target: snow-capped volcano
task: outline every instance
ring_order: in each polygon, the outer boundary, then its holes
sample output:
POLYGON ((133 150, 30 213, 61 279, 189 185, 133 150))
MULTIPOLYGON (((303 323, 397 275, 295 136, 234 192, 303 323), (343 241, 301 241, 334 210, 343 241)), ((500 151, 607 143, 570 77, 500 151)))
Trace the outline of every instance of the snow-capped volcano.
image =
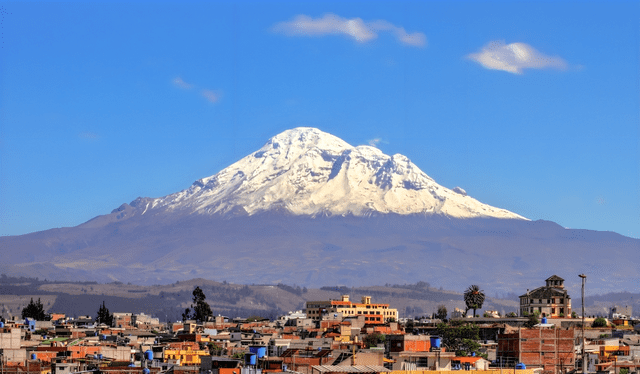
POLYGON ((352 146, 337 137, 314 128, 301 127, 286 131, 273 137, 259 150, 245 157, 214 175, 197 181, 188 189, 157 199, 139 198, 130 204, 144 213, 161 208, 206 214, 241 212, 251 215, 261 212, 277 210, 296 215, 350 215, 361 216, 373 213, 420 214, 439 214, 459 218, 486 217, 526 219, 520 215, 484 204, 466 195, 465 191, 457 186, 452 190, 439 185, 406 157, 398 154, 389 157, 373 146, 352 146))

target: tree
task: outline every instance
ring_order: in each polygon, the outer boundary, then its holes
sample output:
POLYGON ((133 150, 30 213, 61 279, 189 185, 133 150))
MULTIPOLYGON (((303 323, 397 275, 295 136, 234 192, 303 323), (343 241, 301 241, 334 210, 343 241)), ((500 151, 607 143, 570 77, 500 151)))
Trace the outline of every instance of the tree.
POLYGON ((476 310, 481 309, 484 302, 485 298, 484 292, 480 289, 478 285, 471 285, 464 293, 464 299, 466 306, 465 317, 469 309, 473 309, 473 315, 476 316, 476 310))
POLYGON ((447 317, 448 312, 445 305, 439 305, 436 313, 435 318, 445 321, 447 317))
POLYGON ((113 324, 113 314, 110 313, 109 309, 105 306, 105 302, 103 300, 103 304, 99 307, 96 318, 96 323, 100 324, 104 324, 110 326, 114 325, 113 324))
POLYGON ((607 326, 607 322, 605 318, 601 317, 595 319, 592 325, 592 327, 605 327, 607 326))
POLYGON ((31 298, 30 302, 22 311, 22 318, 30 318, 39 321, 43 321, 45 318, 45 314, 44 310, 43 305, 40 300, 40 298, 38 298, 37 302, 34 302, 33 298, 31 298))
POLYGON ((182 316, 182 321, 185 322, 191 318, 191 313, 190 308, 186 308, 184 312, 183 312, 181 316, 182 316))
POLYGON ((479 340, 479 329, 477 325, 457 321, 449 324, 441 323, 437 325, 437 335, 442 338, 442 345, 449 351, 455 352, 457 356, 469 356, 473 353, 480 355, 479 350, 481 346, 478 342, 479 340))
POLYGON ((377 347, 378 344, 384 343, 386 339, 385 335, 378 332, 374 332, 374 333, 367 335, 363 338, 363 342, 367 348, 377 347))
POLYGON ((532 313, 528 316, 529 318, 524 324, 525 327, 530 328, 534 327, 535 325, 539 324, 538 316, 537 313, 532 313))
POLYGON ((201 288, 197 286, 192 293, 193 297, 193 302, 191 306, 193 310, 192 312, 189 308, 186 308, 184 313, 182 313, 182 317, 183 321, 190 319, 196 320, 198 322, 204 322, 214 315, 209 305, 206 301, 206 297, 204 293, 201 288))

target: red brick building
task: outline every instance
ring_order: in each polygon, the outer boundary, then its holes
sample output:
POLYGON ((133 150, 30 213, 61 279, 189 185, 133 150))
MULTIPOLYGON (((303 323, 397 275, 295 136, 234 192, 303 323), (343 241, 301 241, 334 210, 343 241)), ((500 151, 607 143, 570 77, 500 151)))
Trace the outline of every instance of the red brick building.
POLYGON ((496 355, 498 361, 506 362, 509 366, 516 363, 524 363, 528 369, 538 367, 544 369, 543 373, 548 374, 563 373, 574 368, 575 363, 574 342, 574 329, 565 330, 553 328, 541 328, 521 329, 513 334, 498 334, 498 345, 496 355))

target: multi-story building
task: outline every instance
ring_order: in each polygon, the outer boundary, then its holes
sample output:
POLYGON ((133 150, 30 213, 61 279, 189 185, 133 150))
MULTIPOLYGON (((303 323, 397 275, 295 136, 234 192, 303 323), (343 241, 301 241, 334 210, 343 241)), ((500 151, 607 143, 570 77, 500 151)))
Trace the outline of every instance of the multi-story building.
POLYGON ((520 315, 523 316, 537 312, 543 317, 567 317, 571 316, 571 299, 564 287, 564 279, 554 275, 546 280, 546 286, 537 288, 532 291, 527 290, 527 293, 520 296, 520 315))
POLYGON ((543 368, 543 374, 563 373, 574 368, 575 363, 574 340, 574 329, 566 330, 554 328, 549 328, 538 327, 529 329, 520 329, 516 332, 511 334, 499 334, 496 356, 498 362, 505 366, 512 367, 517 363, 524 363, 527 368, 543 368))
POLYGON ((341 313, 343 317, 353 317, 364 316, 365 323, 372 324, 382 324, 391 321, 398 321, 398 315, 397 309, 389 308, 389 304, 377 304, 371 303, 371 296, 363 296, 360 303, 351 302, 348 295, 342 295, 341 300, 317 301, 307 301, 305 312, 307 317, 317 321, 322 320, 323 315, 337 314, 341 313))

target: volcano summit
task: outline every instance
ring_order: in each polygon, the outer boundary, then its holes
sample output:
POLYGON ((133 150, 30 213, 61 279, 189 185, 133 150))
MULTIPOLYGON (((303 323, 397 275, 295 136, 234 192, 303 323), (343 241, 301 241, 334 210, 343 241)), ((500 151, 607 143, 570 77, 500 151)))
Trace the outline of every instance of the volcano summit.
POLYGON ((481 203, 470 197, 460 188, 451 190, 439 185, 403 155, 387 156, 375 147, 367 146, 353 147, 337 137, 314 128, 295 128, 273 137, 260 149, 212 176, 198 180, 190 188, 158 199, 140 198, 130 204, 143 214, 161 209, 204 214, 244 213, 250 215, 271 211, 285 212, 296 215, 324 216, 341 215, 367 216, 375 213, 418 214, 437 214, 458 218, 485 217, 525 219, 519 215, 481 203))
POLYGON ((425 281, 451 289, 463 290, 470 284, 486 284, 483 289, 518 293, 552 274, 590 274, 590 288, 593 292, 632 289, 639 283, 640 241, 609 232, 565 229, 553 222, 531 221, 517 214, 481 203, 469 196, 460 188, 449 189, 439 185, 403 155, 388 156, 371 146, 352 146, 334 136, 313 128, 296 128, 274 136, 263 147, 212 176, 198 180, 185 190, 159 198, 140 198, 76 227, 55 229, 20 236, 0 237, 3 259, 0 269, 2 273, 63 280, 117 281, 156 284, 199 277, 242 284, 254 283, 265 284, 283 283, 311 286, 397 284, 425 281))

